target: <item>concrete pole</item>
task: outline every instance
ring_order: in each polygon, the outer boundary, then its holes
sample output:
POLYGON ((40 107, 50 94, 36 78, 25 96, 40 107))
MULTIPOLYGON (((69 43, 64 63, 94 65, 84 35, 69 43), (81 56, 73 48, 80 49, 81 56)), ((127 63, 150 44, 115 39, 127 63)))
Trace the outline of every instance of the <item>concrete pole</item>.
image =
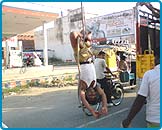
POLYGON ((4 66, 9 67, 9 60, 10 56, 9 58, 9 53, 10 49, 9 51, 8 41, 7 40, 5 46, 6 44, 6 65, 4 66))
POLYGON ((44 61, 44 66, 47 66, 48 64, 48 54, 47 41, 47 29, 46 22, 44 22, 43 25, 43 29, 44 43, 43 53, 44 61))

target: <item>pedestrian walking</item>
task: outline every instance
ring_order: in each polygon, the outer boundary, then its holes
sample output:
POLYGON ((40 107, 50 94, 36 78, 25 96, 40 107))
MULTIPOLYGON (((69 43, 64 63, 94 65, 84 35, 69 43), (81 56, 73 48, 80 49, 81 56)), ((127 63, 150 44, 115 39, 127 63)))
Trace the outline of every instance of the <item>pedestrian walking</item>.
POLYGON ((127 118, 122 121, 122 127, 126 128, 131 126, 131 122, 136 115, 141 109, 145 103, 146 103, 146 116, 147 126, 148 128, 153 127, 151 128, 156 127, 156 128, 160 127, 160 47, 156 49, 155 54, 155 65, 154 69, 150 70, 146 72, 145 73, 143 77, 141 85, 139 89, 138 94, 133 104, 127 117, 127 118), (146 102, 147 101, 147 104, 146 102))

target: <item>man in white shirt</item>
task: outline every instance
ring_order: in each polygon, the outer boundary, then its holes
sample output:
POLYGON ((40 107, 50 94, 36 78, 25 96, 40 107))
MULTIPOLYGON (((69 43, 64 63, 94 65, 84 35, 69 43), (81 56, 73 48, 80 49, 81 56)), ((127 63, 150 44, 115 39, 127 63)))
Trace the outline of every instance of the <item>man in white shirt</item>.
POLYGON ((144 74, 140 88, 138 92, 138 94, 134 102, 128 115, 126 119, 122 121, 122 126, 125 128, 130 127, 131 122, 136 115, 141 109, 144 104, 145 104, 145 100, 147 100, 146 109, 146 115, 147 127, 149 128, 153 127, 151 128, 156 127, 156 128, 160 127, 160 46, 155 52, 155 61, 156 67, 155 65, 154 69, 148 71, 144 74))
POLYGON ((107 66, 106 62, 105 61, 105 53, 104 51, 100 51, 98 55, 97 56, 97 57, 94 62, 95 69, 96 71, 96 75, 97 81, 101 86, 101 87, 104 91, 106 95, 107 99, 108 106, 113 106, 113 104, 111 98, 111 91, 110 87, 111 87, 110 85, 112 84, 108 84, 107 81, 106 77, 104 72, 106 71, 112 75, 114 76, 110 70, 107 66))

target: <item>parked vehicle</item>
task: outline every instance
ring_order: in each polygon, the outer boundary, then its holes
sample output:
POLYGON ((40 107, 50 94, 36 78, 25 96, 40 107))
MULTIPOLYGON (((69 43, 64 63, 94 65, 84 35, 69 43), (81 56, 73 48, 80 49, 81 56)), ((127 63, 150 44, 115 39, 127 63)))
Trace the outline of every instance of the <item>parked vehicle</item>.
POLYGON ((25 60, 23 61, 26 65, 28 67, 34 66, 34 58, 30 56, 25 60))
POLYGON ((127 63, 128 63, 130 68, 129 72, 128 72, 124 74, 124 72, 122 73, 119 71, 118 66, 117 60, 117 56, 116 52, 117 52, 115 47, 112 48, 111 46, 107 45, 101 46, 103 45, 96 45, 98 46, 93 47, 94 51, 98 51, 99 52, 100 50, 104 50, 105 54, 106 52, 105 60, 108 67, 111 71, 117 73, 118 79, 124 90, 129 89, 137 88, 136 87, 136 63, 135 58, 134 60, 135 54, 133 53, 129 53, 131 52, 120 50, 122 51, 118 51, 120 56, 125 55, 129 56, 128 57, 127 59, 128 59, 127 63))
POLYGON ((148 70, 152 69, 154 66, 154 52, 157 50, 155 49, 160 47, 160 10, 152 6, 151 3, 145 2, 143 3, 137 3, 135 8, 136 24, 136 50, 137 56, 136 61, 137 65, 136 67, 137 71, 136 77, 137 75, 137 87, 141 87, 140 86, 144 73, 148 70), (152 12, 145 11, 143 10, 143 6, 145 6, 149 10, 152 12))
POLYGON ((30 55, 27 59, 23 59, 22 67, 20 68, 20 72, 18 73, 22 74, 26 72, 27 68, 27 67, 31 67, 34 66, 34 60, 30 55))

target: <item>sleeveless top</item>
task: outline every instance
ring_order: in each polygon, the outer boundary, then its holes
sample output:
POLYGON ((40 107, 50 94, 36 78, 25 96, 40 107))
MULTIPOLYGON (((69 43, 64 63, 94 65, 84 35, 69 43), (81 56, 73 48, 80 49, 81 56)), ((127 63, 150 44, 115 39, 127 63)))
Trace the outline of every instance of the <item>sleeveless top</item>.
MULTIPOLYGON (((92 57, 92 53, 90 49, 90 46, 89 48, 85 42, 83 45, 83 48, 79 48, 79 62, 84 62, 88 60, 88 59, 92 57)), ((76 60, 77 62, 78 60, 77 52, 78 54, 77 50, 77 48, 75 52, 74 51, 74 56, 76 60)))

